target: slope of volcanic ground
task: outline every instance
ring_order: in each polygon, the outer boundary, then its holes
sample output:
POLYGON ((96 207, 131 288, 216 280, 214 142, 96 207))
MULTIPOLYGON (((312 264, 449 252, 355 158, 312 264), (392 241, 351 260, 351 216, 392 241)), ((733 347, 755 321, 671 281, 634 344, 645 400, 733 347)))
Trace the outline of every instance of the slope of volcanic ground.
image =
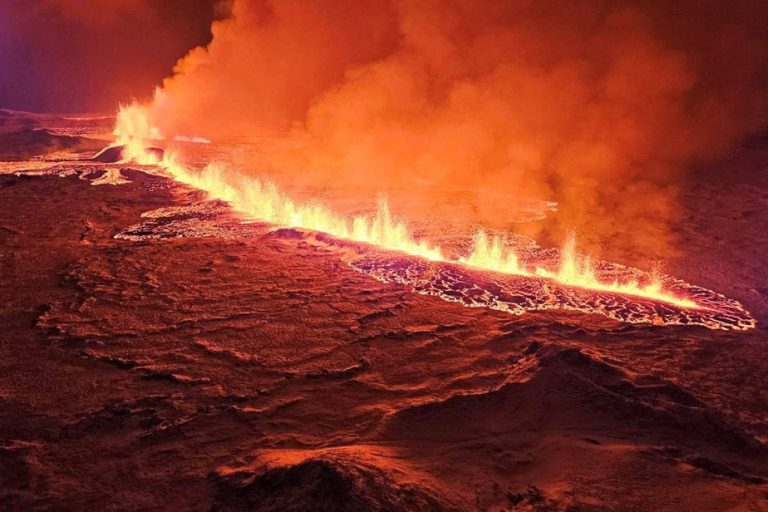
POLYGON ((244 224, 171 181, 117 164, 73 163, 7 165, 6 170, 36 169, 38 175, 0 175, 0 268, 3 280, 0 343, 0 501, 15 510, 757 510, 768 507, 768 367, 764 326, 768 316, 765 282, 767 188, 763 172, 768 153, 760 143, 717 167, 731 174, 726 186, 714 171, 690 186, 690 221, 678 229, 691 251, 685 267, 669 269, 676 275, 739 300, 757 317, 758 328, 743 333, 698 327, 634 325, 576 311, 548 310, 515 315, 413 292, 410 285, 380 282, 349 266, 341 248, 295 230, 273 230, 257 223, 244 224))

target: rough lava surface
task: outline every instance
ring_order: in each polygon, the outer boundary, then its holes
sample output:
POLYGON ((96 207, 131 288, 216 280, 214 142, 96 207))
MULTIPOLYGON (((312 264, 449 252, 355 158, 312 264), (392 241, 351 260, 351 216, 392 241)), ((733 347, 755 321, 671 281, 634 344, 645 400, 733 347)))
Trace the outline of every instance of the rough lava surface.
POLYGON ((527 510, 612 511, 637 510, 760 510, 768 508, 768 365, 765 324, 768 319, 766 280, 768 181, 768 141, 752 141, 729 159, 699 173, 684 197, 690 217, 677 231, 689 255, 669 273, 738 300, 757 320, 757 328, 745 331, 710 329, 699 325, 634 325, 621 316, 650 308, 663 320, 684 314, 641 302, 601 296, 604 314, 585 314, 578 291, 549 289, 545 298, 540 284, 516 282, 447 265, 433 265, 301 231, 242 221, 225 207, 146 168, 89 159, 103 146, 94 142, 97 121, 58 122, 6 112, 6 136, 27 143, 0 148, 0 271, 0 292, 0 501, 11 510, 254 510, 258 511, 527 510), (527 291, 514 298, 508 289, 527 291))

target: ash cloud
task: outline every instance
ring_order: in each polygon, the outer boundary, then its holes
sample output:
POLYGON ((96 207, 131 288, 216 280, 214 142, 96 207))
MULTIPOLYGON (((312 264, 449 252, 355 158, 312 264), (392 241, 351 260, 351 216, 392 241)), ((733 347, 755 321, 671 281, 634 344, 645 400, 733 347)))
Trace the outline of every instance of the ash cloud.
POLYGON ((435 191, 458 190, 477 198, 475 207, 484 223, 504 225, 499 206, 483 199, 487 191, 505 191, 513 197, 536 197, 560 203, 555 223, 546 224, 545 238, 555 243, 569 229, 594 251, 600 246, 629 248, 643 255, 670 255, 675 244, 669 226, 681 212, 675 198, 689 168, 724 151, 745 134, 762 127, 766 119, 766 43, 764 20, 768 18, 768 4, 762 1, 550 0, 233 0, 226 18, 213 24, 211 44, 196 48, 180 61, 154 102, 153 113, 163 132, 191 134, 214 138, 243 135, 262 141, 266 168, 289 170, 296 178, 372 196, 416 182, 430 184, 435 191))

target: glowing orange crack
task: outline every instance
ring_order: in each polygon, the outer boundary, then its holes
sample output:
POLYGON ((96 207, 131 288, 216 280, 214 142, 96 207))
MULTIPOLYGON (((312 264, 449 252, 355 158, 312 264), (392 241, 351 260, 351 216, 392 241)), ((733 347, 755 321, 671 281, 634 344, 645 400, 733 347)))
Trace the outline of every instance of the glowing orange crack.
POLYGON ((227 202, 232 208, 248 217, 280 225, 307 229, 326 233, 336 237, 366 243, 432 260, 465 265, 474 268, 507 274, 545 278, 564 285, 612 293, 635 296, 690 309, 699 307, 694 301, 674 295, 664 290, 659 279, 643 285, 635 281, 606 283, 599 280, 588 257, 577 254, 574 237, 569 237, 561 252, 559 270, 555 272, 539 267, 529 270, 522 265, 516 253, 505 245, 499 236, 489 237, 483 230, 475 234, 472 252, 465 258, 451 259, 445 257, 440 247, 414 239, 406 224, 393 219, 385 202, 381 202, 375 216, 356 216, 350 219, 336 213, 318 202, 298 203, 282 193, 272 184, 231 171, 218 164, 209 164, 200 171, 194 171, 181 164, 175 155, 168 152, 161 158, 154 152, 148 150, 151 141, 161 138, 158 130, 151 125, 144 109, 137 105, 119 108, 115 133, 118 144, 123 145, 125 159, 144 165, 156 165, 162 167, 177 181, 204 191, 212 198, 227 202))

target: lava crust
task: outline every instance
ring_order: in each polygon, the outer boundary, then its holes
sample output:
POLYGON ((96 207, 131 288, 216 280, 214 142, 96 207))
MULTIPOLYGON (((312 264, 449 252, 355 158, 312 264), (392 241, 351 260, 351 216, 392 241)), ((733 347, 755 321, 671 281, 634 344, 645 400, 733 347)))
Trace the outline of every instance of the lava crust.
MULTIPOLYGON (((669 272, 735 298, 755 315, 750 318, 734 300, 675 280, 668 283, 708 307, 685 311, 635 298, 560 287, 549 281, 482 272, 447 263, 433 263, 300 230, 244 221, 226 207, 143 166, 89 161, 90 152, 73 161, 0 162, 0 323, 0 501, 7 510, 295 510, 518 510, 599 511, 760 510, 768 507, 768 395, 765 341, 768 301, 763 286, 768 248, 763 177, 737 171, 768 162, 768 150, 756 146, 722 168, 729 180, 702 174, 690 190, 691 220, 678 228, 691 256, 669 272), (751 210, 751 221, 735 231, 732 220, 751 210)), ((624 267, 605 266, 604 272, 634 272, 624 267)))

